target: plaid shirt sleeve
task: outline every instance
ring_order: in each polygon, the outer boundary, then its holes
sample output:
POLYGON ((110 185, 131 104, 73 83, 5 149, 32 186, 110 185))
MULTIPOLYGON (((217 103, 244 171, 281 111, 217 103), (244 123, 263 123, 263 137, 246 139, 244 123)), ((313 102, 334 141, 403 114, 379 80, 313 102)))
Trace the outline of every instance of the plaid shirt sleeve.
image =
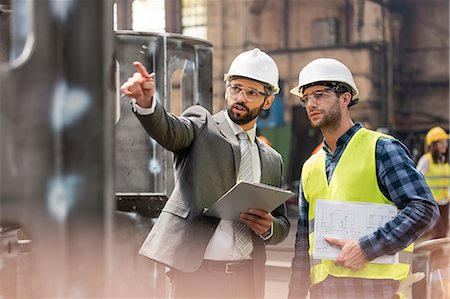
POLYGON ((289 292, 288 299, 301 298, 306 298, 311 281, 310 280, 310 266, 308 250, 309 248, 309 223, 308 214, 309 204, 305 199, 302 188, 302 184, 300 180, 299 195, 299 211, 298 222, 295 246, 295 254, 292 263, 291 270, 292 268, 292 273, 289 285, 289 292))
POLYGON ((414 163, 410 158, 408 149, 402 143, 397 140, 389 138, 381 138, 377 141, 376 150, 376 163, 379 186, 384 195, 389 199, 398 207, 400 211, 398 215, 384 226, 380 228, 374 233, 363 237, 359 239, 359 243, 367 259, 370 260, 383 255, 396 253, 409 245, 431 228, 435 224, 439 217, 439 211, 437 205, 423 176, 416 168, 414 163))

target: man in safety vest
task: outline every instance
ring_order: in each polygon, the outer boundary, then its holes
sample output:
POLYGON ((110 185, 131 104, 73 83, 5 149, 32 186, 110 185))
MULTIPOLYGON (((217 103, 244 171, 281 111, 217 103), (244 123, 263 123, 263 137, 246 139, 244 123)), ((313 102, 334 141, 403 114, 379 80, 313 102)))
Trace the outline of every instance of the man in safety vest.
POLYGON ((428 131, 425 138, 426 148, 426 152, 419 160, 417 167, 424 175, 434 197, 438 204, 441 216, 440 219, 433 229, 432 234, 432 238, 442 238, 447 236, 447 232, 449 228, 449 206, 450 170, 450 166, 448 162, 448 142, 449 136, 443 128, 439 127, 434 127, 428 131))
POLYGON ((439 216, 438 208, 422 174, 418 171, 409 156, 409 151, 402 143, 388 135, 366 129, 359 123, 353 123, 348 108, 357 103, 359 93, 350 70, 343 64, 335 59, 320 58, 310 62, 299 73, 299 85, 290 90, 292 94, 299 96, 301 105, 305 107, 310 122, 313 127, 320 128, 324 138, 323 148, 307 160, 302 169, 299 197, 299 217, 295 248, 295 256, 292 262, 292 273, 289 289, 289 298, 305 298, 309 290, 311 298, 393 298, 399 286, 399 282, 409 274, 412 260, 413 242, 434 225, 439 216), (316 214, 315 207, 318 200, 332 201, 345 205, 354 202, 395 205, 399 211, 393 218, 370 233, 354 239, 325 237, 325 244, 338 248, 339 252, 335 260, 315 258, 313 253, 314 229, 314 219, 316 214), (374 258, 398 253, 396 262, 382 264, 371 262, 374 258))

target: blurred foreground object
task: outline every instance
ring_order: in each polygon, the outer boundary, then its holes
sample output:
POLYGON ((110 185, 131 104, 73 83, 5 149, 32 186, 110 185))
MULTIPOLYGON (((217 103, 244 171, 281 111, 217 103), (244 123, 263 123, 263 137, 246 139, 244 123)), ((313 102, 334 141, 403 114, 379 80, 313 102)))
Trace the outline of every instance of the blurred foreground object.
POLYGON ((450 298, 450 237, 442 238, 425 241, 416 245, 414 252, 413 272, 421 272, 425 273, 425 279, 414 284, 413 287, 413 299, 433 299, 437 298, 448 299, 450 298))

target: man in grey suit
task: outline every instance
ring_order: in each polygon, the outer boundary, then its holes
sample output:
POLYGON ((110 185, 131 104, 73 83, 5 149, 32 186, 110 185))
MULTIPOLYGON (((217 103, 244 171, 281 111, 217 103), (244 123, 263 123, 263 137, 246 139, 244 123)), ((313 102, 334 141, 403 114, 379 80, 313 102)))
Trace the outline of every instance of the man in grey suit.
POLYGON ((236 136, 244 131, 249 147, 251 180, 279 187, 282 186, 282 158, 276 151, 256 138, 256 121, 261 111, 269 109, 274 101, 274 94, 279 93, 277 65, 271 57, 257 48, 242 53, 235 58, 225 76, 227 109, 213 115, 202 106, 191 106, 179 117, 167 112, 154 96, 154 85, 153 74, 149 74, 143 65, 138 62, 133 63, 137 71, 121 88, 122 92, 132 98, 133 111, 149 135, 165 148, 174 153, 175 185, 174 190, 140 250, 141 254, 170 268, 168 275, 171 279, 171 298, 264 298, 264 268, 266 257, 264 244, 277 244, 287 237, 289 229, 285 206, 281 205, 270 213, 255 208, 240 214, 241 225, 247 232, 236 239, 239 224, 202 215, 203 209, 210 206, 242 178, 240 142, 236 136), (242 239, 246 245, 247 250, 241 248, 242 239))

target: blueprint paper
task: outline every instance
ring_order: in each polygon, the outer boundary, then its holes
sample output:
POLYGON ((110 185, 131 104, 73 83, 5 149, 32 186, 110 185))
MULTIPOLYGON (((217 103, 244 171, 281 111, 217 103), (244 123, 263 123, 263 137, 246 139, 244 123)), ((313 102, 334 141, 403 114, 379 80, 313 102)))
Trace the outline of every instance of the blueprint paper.
MULTIPOLYGON (((356 240, 365 235, 370 234, 376 231, 378 227, 382 227, 389 221, 397 215, 397 206, 388 204, 377 204, 330 200, 317 200, 316 203, 314 225, 314 235, 313 258, 320 259, 335 260, 340 253, 340 249, 330 245, 325 241, 325 237, 330 237, 338 239, 352 240, 356 240)), ((393 255, 385 255, 371 261, 371 263, 389 264, 398 263, 398 254, 393 255)))

